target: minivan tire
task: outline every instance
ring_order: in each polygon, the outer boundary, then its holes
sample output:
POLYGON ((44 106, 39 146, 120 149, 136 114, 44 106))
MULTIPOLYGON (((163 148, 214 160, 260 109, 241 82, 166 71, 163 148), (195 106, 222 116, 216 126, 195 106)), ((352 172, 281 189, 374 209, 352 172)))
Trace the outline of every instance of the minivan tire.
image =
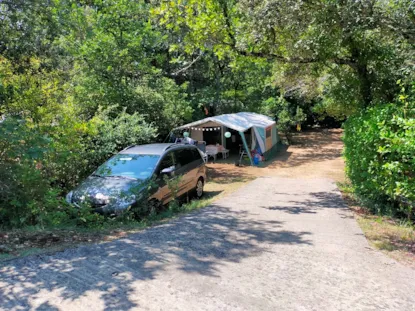
POLYGON ((203 196, 204 190, 204 183, 203 178, 199 178, 198 180, 195 188, 194 191, 195 198, 199 199, 203 196))

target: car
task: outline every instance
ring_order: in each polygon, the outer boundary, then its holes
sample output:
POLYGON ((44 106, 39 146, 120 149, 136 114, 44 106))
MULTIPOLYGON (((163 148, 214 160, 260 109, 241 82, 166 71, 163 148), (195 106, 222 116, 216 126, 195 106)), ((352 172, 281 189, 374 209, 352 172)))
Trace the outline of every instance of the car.
POLYGON ((183 145, 171 143, 152 144, 131 146, 118 153, 103 164, 91 175, 78 185, 74 190, 69 192, 66 197, 67 202, 78 207, 88 203, 97 213, 119 215, 131 207, 150 202, 152 206, 162 206, 167 204, 177 196, 182 196, 192 192, 196 198, 202 197, 204 186, 206 182, 206 167, 199 149, 192 145, 183 145), (172 183, 176 190, 172 192, 172 183), (168 181, 176 181, 176 183, 168 181))

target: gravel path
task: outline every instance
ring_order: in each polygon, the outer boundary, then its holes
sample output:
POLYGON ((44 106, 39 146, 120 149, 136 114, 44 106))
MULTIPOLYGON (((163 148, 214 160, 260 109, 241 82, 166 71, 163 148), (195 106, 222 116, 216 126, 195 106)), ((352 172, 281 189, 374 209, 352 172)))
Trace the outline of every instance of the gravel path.
POLYGON ((380 253, 371 249, 349 210, 345 206, 335 185, 327 179, 293 179, 273 177, 257 179, 205 209, 113 242, 70 249, 51 256, 35 256, 11 261, 0 266, 0 310, 255 310, 415 310, 415 271, 405 267, 380 253))

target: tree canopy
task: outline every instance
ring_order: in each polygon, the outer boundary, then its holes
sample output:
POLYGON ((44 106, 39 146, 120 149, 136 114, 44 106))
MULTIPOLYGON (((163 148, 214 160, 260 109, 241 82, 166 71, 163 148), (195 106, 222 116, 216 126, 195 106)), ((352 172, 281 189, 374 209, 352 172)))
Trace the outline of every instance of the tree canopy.
MULTIPOLYGON (((397 91, 396 81, 401 78, 412 79, 414 66, 415 20, 414 6, 412 1, 378 1, 374 0, 352 1, 314 1, 296 0, 236 1, 216 0, 204 1, 191 0, 163 2, 155 11, 160 17, 161 24, 174 33, 181 33, 180 44, 184 53, 193 56, 210 50, 220 59, 244 57, 250 59, 266 59, 273 63, 270 78, 281 91, 291 93, 295 92, 307 98, 321 97, 321 109, 333 115, 349 115, 358 109, 387 100, 392 100, 397 91)), ((178 49, 176 42, 171 48, 178 49)))
MULTIPOLYGON (((394 102, 402 94, 401 87, 414 81, 415 4, 410 0, 173 0, 5 0, 0 2, 0 137, 0 189, 0 219, 8 213, 1 206, 29 209, 56 193, 61 193, 89 174, 99 163, 129 144, 163 140, 171 129, 185 122, 199 119, 207 115, 243 111, 264 113, 278 120, 280 130, 287 131, 297 123, 312 123, 327 116, 343 120, 368 108, 394 102)), ((22 218, 18 222, 30 221, 22 218)))

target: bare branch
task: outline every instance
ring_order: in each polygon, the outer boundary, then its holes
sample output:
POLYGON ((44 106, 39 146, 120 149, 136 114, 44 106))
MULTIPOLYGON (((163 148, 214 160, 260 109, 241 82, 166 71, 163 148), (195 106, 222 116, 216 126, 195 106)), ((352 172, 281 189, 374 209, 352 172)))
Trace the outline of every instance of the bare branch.
POLYGON ((183 68, 171 74, 173 76, 175 76, 188 69, 201 58, 203 54, 199 54, 201 55, 197 55, 199 56, 193 60, 190 64, 183 68))

